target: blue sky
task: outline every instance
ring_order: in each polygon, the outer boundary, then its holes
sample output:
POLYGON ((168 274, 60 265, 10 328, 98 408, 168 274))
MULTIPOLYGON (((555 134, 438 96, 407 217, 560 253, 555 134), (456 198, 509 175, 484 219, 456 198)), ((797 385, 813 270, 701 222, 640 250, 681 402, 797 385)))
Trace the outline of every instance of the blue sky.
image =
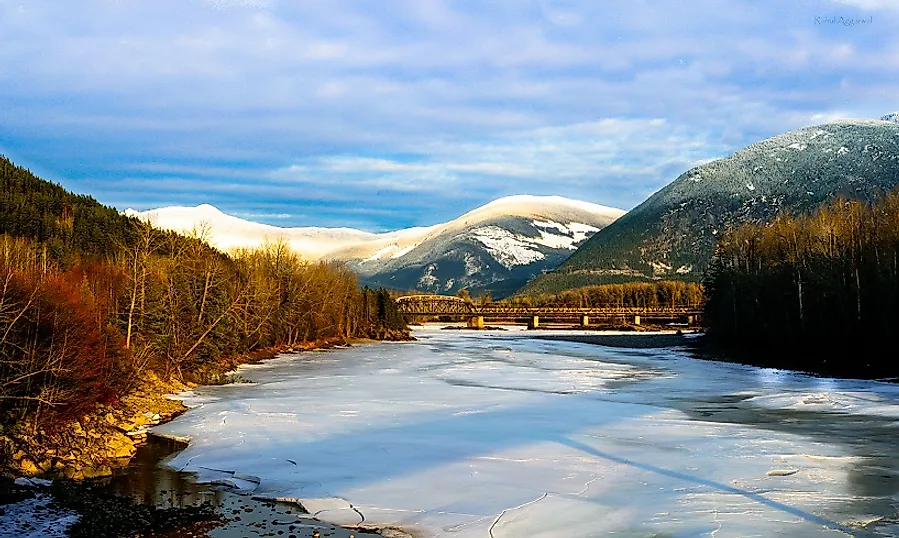
POLYGON ((0 152, 41 175, 121 209, 209 203, 238 216, 279 225, 351 226, 374 231, 441 222, 504 194, 556 194, 629 209, 694 165, 780 132, 841 117, 878 117, 899 108, 899 0, 482 0, 478 1, 128 0, 85 1, 0 0, 0 152), (866 21, 844 26, 838 18, 866 21))

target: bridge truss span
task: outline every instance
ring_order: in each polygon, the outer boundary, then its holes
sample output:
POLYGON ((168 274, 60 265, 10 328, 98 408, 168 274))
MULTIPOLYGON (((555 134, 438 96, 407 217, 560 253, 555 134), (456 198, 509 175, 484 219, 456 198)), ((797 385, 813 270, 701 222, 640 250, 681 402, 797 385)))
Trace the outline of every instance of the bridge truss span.
POLYGON ((665 320, 686 319, 691 322, 702 313, 702 305, 660 307, 623 307, 615 306, 593 307, 545 306, 534 307, 502 302, 479 304, 458 297, 439 295, 410 295, 397 298, 400 313, 407 315, 475 317, 496 319, 529 318, 535 320, 539 318, 554 319, 580 319, 584 324, 590 318, 613 318, 620 317, 636 319, 639 324, 639 318, 665 320))
POLYGON ((400 312, 404 314, 413 315, 475 315, 474 304, 461 298, 453 296, 433 295, 411 295, 400 297, 396 299, 400 312))

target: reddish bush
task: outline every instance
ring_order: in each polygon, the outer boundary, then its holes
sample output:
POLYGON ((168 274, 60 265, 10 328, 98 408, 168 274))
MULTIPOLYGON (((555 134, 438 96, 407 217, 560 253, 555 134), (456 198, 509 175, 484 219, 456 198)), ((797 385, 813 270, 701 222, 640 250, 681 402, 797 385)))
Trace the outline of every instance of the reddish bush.
POLYGON ((118 303, 119 299, 125 292, 127 277, 124 270, 119 266, 107 263, 92 261, 81 261, 65 273, 64 277, 74 285, 82 287, 82 292, 88 294, 94 305, 98 317, 97 323, 104 327, 116 317, 119 307, 118 303))
POLYGON ((102 317, 94 302, 73 279, 57 274, 32 275, 0 269, 0 386, 0 411, 4 423, 17 422, 26 418, 34 426, 44 427, 80 416, 90 410, 99 402, 112 401, 125 387, 127 376, 124 347, 116 330, 98 322, 102 317))

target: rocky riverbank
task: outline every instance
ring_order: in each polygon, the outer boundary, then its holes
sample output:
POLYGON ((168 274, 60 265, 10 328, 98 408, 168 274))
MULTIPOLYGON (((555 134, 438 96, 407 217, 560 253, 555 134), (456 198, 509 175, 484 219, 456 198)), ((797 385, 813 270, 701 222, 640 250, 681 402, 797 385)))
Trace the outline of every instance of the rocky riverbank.
POLYGON ((227 486, 197 483, 194 476, 160 464, 165 458, 184 448, 185 444, 151 435, 125 468, 113 470, 113 476, 88 480, 0 479, 0 538, 201 538, 243 538, 249 536, 282 536, 286 538, 313 538, 318 535, 336 538, 388 537, 409 538, 408 534, 391 529, 363 526, 343 528, 318 520, 297 503, 271 501, 231 491, 227 486))
POLYGON ((193 385, 175 380, 165 382, 152 372, 146 372, 138 382, 136 388, 114 405, 101 405, 93 413, 53 431, 40 430, 36 432, 13 430, 0 435, 0 449, 6 456, 4 474, 12 476, 46 476, 79 479, 109 476, 115 468, 125 467, 134 454, 137 446, 145 441, 147 429, 151 426, 170 419, 186 409, 178 400, 166 396, 187 390, 193 385))
MULTIPOLYGON (((166 382, 148 371, 133 391, 113 406, 101 406, 95 412, 52 433, 0 432, 0 442, 6 451, 5 478, 0 478, 0 538, 29 538, 106 536, 120 538, 151 536, 237 538, 264 531, 299 538, 323 535, 335 538, 357 536, 410 536, 397 530, 362 526, 343 528, 321 522, 295 503, 280 503, 247 497, 209 484, 195 484, 193 476, 158 465, 161 460, 182 448, 148 434, 148 429, 187 410, 173 395, 196 386, 186 382, 166 382)), ((291 347, 272 348, 220 361, 218 367, 195 375, 206 383, 224 383, 236 381, 231 370, 242 364, 262 361, 280 354, 372 342, 367 339, 327 339, 291 347)))

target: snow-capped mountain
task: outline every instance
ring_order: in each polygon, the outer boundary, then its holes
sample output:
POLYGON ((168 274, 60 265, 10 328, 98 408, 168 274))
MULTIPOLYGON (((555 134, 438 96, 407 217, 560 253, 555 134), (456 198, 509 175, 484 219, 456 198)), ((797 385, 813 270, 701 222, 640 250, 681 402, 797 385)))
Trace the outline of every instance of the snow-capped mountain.
POLYGON ((751 145, 729 156, 691 169, 589 240, 558 269, 531 282, 522 293, 554 292, 570 287, 622 280, 671 278, 699 280, 710 263, 718 234, 727 228, 749 222, 760 223, 769 222, 780 212, 798 213, 811 211, 837 196, 870 200, 899 185, 899 124, 894 113, 879 120, 843 120, 788 132, 751 145))
POLYGON ((498 199, 446 223, 376 234, 348 228, 283 228, 252 222, 228 215, 209 205, 193 207, 171 207, 142 212, 126 210, 129 215, 149 220, 156 226, 185 233, 203 231, 208 241, 221 250, 258 246, 269 240, 285 239, 296 252, 309 259, 344 261, 359 274, 363 282, 371 285, 445 293, 452 293, 466 287, 474 293, 489 291, 501 296, 515 290, 534 276, 557 266, 591 236, 624 214, 622 210, 556 196, 536 196, 520 195, 498 199))
POLYGON ((497 297, 507 295, 541 272, 551 269, 563 261, 584 241, 622 215, 624 211, 600 205, 553 196, 542 197, 521 195, 502 198, 469 212, 450 222, 429 227, 397 232, 398 236, 338 250, 328 254, 325 258, 346 261, 367 283, 398 289, 413 289, 438 293, 453 293, 465 287, 475 293, 490 291, 497 297))
POLYGON ((208 204, 193 207, 173 206, 141 212, 130 209, 123 211, 126 215, 149 221, 157 227, 187 234, 197 233, 203 235, 210 244, 223 251, 261 246, 267 241, 272 242, 280 240, 286 241, 292 249, 309 259, 317 259, 334 249, 377 239, 379 235, 350 228, 336 228, 306 227, 284 228, 250 221, 229 215, 208 204))

